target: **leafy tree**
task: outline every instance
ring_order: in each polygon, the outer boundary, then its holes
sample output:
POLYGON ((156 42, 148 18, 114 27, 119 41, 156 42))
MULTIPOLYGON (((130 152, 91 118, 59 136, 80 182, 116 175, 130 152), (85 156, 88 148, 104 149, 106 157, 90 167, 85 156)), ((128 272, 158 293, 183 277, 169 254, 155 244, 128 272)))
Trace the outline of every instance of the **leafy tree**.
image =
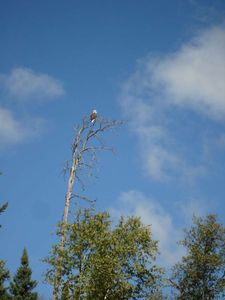
POLYGON ((185 246, 187 250, 187 255, 183 257, 181 262, 176 265, 174 269, 173 277, 171 281, 174 287, 176 287, 177 291, 176 299, 187 299, 200 300, 221 299, 225 297, 225 229, 223 225, 218 223, 216 215, 209 215, 204 219, 194 217, 194 224, 189 230, 185 232, 185 237, 181 244, 185 246))
MULTIPOLYGON (((1 260, 0 261, 0 299, 2 300, 6 300, 10 299, 10 297, 7 291, 9 289, 4 286, 5 281, 9 279, 9 272, 5 267, 5 262, 1 260)), ((4 203, 1 207, 0 205, 0 214, 2 214, 6 209, 8 205, 8 203, 4 203)), ((0 175, 2 174, 0 171, 0 175)), ((1 225, 0 223, 0 227, 1 229, 1 225)))
POLYGON ((67 282, 65 283, 64 284, 62 290, 61 299, 59 300, 66 300, 73 299, 70 297, 72 297, 70 292, 69 285, 67 282))
MULTIPOLYGON (((4 203, 0 208, 0 214, 4 212, 8 206, 8 203, 4 203)), ((0 229, 2 227, 0 223, 0 229)))
POLYGON ((27 252, 25 248, 24 247, 23 253, 21 259, 21 265, 18 269, 14 277, 12 282, 10 284, 10 291, 13 296, 13 299, 18 300, 37 300, 37 293, 32 291, 37 286, 37 282, 33 280, 31 280, 32 271, 30 267, 29 266, 29 261, 27 252))
POLYGON ((4 203, 0 208, 0 214, 4 212, 6 209, 8 205, 8 203, 4 203))
MULTIPOLYGON (((91 209, 77 212, 75 222, 67 227, 68 236, 64 250, 60 254, 63 258, 61 267, 63 276, 61 284, 61 300, 78 299, 147 299, 156 299, 153 295, 159 291, 159 284, 161 280, 161 269, 156 266, 154 262, 158 251, 157 242, 152 239, 151 231, 149 227, 142 224, 139 218, 131 218, 125 219, 121 218, 118 225, 112 228, 110 218, 108 213, 94 213, 91 209)), ((52 267, 47 274, 47 280, 53 284, 54 268, 57 268, 55 258, 61 250, 58 246, 55 246, 51 255, 46 260, 52 267)))
POLYGON ((9 288, 5 288, 4 285, 5 281, 9 279, 9 271, 5 268, 5 264, 4 261, 0 260, 0 299, 3 300, 7 300, 11 299, 7 291, 8 289, 9 288))
MULTIPOLYGON (((0 214, 2 214, 6 209, 8 205, 7 201, 6 203, 5 203, 1 206, 0 207, 0 214)), ((1 171, 0 174, 1 175, 2 175, 1 171)), ((1 229, 1 225, 0 223, 0 227, 1 229)))

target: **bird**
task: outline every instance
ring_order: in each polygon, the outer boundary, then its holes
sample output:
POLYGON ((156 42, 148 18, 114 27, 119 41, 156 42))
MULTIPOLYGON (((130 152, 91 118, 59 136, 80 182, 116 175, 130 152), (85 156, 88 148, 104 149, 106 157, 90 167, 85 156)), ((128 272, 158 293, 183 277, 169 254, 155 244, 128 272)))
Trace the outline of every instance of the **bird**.
POLYGON ((97 117, 97 111, 94 109, 90 115, 90 119, 91 123, 94 123, 96 121, 97 117))

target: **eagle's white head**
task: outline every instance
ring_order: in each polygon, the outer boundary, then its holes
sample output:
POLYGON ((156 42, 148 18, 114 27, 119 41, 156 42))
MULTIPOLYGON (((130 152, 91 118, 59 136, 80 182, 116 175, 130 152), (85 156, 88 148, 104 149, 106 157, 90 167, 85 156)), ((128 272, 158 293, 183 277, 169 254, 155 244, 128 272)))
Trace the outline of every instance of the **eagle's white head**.
POLYGON ((97 110, 94 109, 91 114, 90 117, 91 122, 94 123, 95 123, 95 122, 97 118, 97 110))

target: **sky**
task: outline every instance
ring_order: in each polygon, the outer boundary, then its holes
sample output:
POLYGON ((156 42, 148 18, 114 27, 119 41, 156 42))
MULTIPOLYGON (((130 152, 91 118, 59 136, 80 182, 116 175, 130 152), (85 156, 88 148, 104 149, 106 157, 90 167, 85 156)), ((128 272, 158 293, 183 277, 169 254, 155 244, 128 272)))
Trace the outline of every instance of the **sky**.
POLYGON ((116 149, 116 156, 109 153, 100 154, 96 171, 96 179, 88 180, 85 193, 96 201, 96 210, 109 210, 115 220, 121 215, 139 215, 145 224, 151 224, 154 238, 158 239, 161 253, 160 263, 167 267, 173 265, 185 251, 176 244, 183 236, 183 228, 190 226, 193 214, 203 216, 209 213, 217 213, 220 222, 224 223, 225 141, 225 4, 223 0, 189 0, 185 1, 173 0, 102 0, 64 1, 54 0, 6 1, 0 0, 0 170, 3 174, 0 178, 0 203, 8 201, 9 207, 1 217, 0 246, 0 258, 5 260, 12 275, 18 267, 23 248, 27 248, 34 278, 39 282, 37 289, 45 299, 50 299, 51 289, 42 281, 46 266, 41 261, 49 252, 55 240, 55 225, 61 220, 67 183, 62 174, 64 164, 70 157, 71 142, 74 137, 74 126, 81 123, 83 114, 88 116, 94 108, 102 118, 125 120, 125 125, 114 133, 107 134, 105 141, 116 149))

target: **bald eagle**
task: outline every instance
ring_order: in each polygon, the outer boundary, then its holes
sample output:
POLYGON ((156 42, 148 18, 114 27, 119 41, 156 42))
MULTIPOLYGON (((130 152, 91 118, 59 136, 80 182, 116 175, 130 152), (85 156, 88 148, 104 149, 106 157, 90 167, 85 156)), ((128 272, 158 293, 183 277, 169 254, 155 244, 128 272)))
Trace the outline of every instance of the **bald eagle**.
POLYGON ((97 116, 97 111, 95 110, 93 110, 90 116, 90 120, 93 124, 96 120, 97 116))

